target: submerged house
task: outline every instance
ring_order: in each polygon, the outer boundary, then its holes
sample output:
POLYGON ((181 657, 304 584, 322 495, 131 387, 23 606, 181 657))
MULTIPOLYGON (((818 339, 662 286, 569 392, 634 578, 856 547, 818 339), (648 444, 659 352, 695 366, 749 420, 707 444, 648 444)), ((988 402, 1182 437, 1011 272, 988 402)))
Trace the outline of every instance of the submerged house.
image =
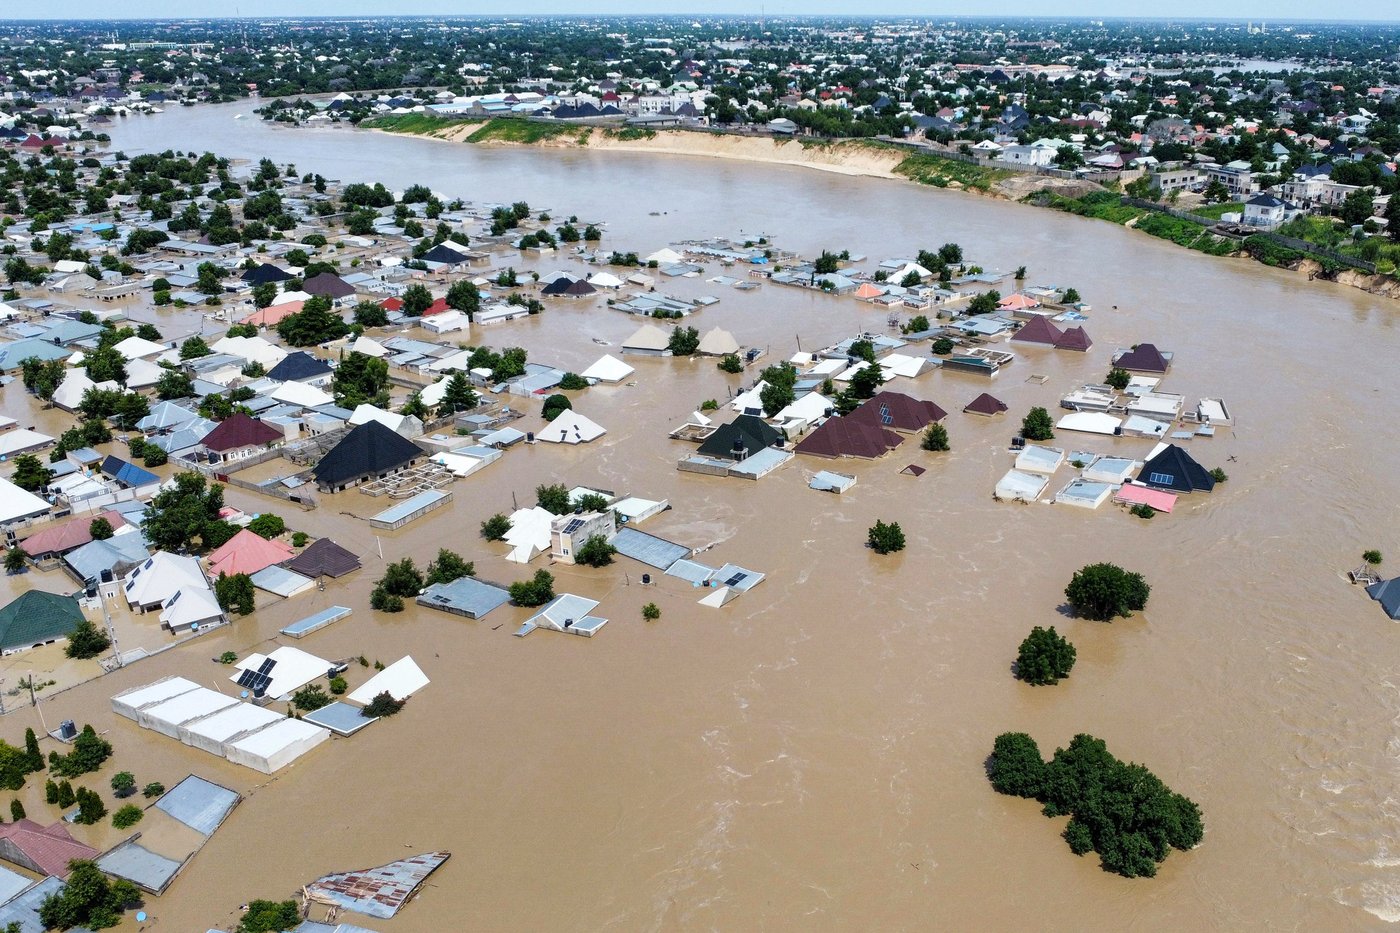
POLYGON ((1129 371, 1159 375, 1165 374, 1170 367, 1173 353, 1160 351, 1153 344, 1144 343, 1128 350, 1120 351, 1113 359, 1113 366, 1129 371))
POLYGON ((318 487, 324 491, 339 491, 367 480, 380 478, 404 470, 426 454, 415 444, 379 422, 371 420, 357 426, 323 457, 313 471, 318 487))
POLYGON ((904 440, 903 435, 880 425, 848 417, 832 417, 804 438, 795 448, 796 453, 830 458, 849 457, 875 459, 898 447, 904 440))
POLYGON ((285 438, 283 431, 257 420, 242 412, 235 412, 206 435, 200 443, 211 463, 224 462, 243 459, 284 442, 285 438))
POLYGON ((6 655, 66 638, 84 618, 75 598, 29 589, 0 610, 0 654, 6 655))
POLYGON ((880 391, 845 418, 846 420, 906 433, 914 433, 924 430, 929 424, 943 420, 947 413, 931 401, 919 399, 899 392, 880 391))
POLYGON ((1006 412, 1008 408, 1007 404, 987 393, 982 393, 964 407, 963 412, 989 417, 1006 412))
POLYGON ((1189 493, 1197 491, 1212 491, 1216 481, 1212 475, 1179 446, 1173 444, 1167 446, 1146 461, 1138 477, 1139 481, 1149 486, 1177 493, 1189 493))
POLYGON ((698 451, 700 455, 722 459, 742 460, 764 449, 783 446, 783 436, 778 430, 756 416, 745 414, 737 417, 731 422, 716 429, 700 446, 698 451))

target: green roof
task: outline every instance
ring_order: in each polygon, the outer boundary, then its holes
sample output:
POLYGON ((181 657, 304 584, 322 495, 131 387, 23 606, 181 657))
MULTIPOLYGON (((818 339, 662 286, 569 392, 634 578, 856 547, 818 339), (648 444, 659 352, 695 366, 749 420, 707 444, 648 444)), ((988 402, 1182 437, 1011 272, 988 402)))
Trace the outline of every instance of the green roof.
POLYGON ((23 594, 0 610, 0 650, 6 651, 35 645, 68 635, 84 617, 76 600, 72 597, 31 590, 23 594))

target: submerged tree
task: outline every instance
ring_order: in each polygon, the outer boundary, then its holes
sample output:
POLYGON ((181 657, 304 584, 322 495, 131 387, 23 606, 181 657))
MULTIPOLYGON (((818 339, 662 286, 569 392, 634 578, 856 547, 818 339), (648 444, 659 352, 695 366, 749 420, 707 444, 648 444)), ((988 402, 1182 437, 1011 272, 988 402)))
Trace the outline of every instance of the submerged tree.
POLYGON ((1016 677, 1033 685, 1051 685, 1068 676, 1076 660, 1076 650, 1070 642, 1058 634, 1053 626, 1047 629, 1036 626, 1019 647, 1016 665, 1016 677))

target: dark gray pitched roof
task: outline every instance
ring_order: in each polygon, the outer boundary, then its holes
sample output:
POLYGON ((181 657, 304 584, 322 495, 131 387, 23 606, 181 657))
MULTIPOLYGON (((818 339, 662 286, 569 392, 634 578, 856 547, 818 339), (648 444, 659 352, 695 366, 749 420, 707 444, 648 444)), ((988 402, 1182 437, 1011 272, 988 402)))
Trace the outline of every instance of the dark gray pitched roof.
POLYGON ((423 456, 423 451, 413 443, 377 421, 368 421, 356 427, 339 442, 315 467, 314 474, 320 486, 338 486, 368 476, 391 471, 423 456))
POLYGON ((1183 449, 1176 445, 1168 445, 1161 453, 1147 461, 1138 477, 1139 481, 1153 487, 1183 493, 1198 491, 1212 491, 1216 480, 1183 449))
POLYGON ((289 354, 266 374, 268 378, 283 381, 295 381, 317 377, 332 372, 329 363, 304 351, 297 351, 289 354))

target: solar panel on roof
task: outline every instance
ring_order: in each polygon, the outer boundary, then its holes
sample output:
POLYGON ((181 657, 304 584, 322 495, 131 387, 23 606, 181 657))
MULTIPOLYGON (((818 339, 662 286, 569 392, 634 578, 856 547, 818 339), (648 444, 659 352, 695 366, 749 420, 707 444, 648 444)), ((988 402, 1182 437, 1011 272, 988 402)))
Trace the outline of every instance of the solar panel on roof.
POLYGON ((271 658, 266 658, 260 667, 258 673, 265 675, 270 674, 270 672, 277 662, 271 658))
POLYGON ((746 578, 747 574, 741 572, 736 574, 725 581, 725 586, 736 586, 746 578))
POLYGON ((585 521, 581 519, 572 519, 566 526, 563 532, 565 534, 571 534, 576 531, 584 525, 585 521))
POLYGON ((893 425, 893 419, 887 404, 881 404, 879 410, 882 423, 886 425, 893 425))

